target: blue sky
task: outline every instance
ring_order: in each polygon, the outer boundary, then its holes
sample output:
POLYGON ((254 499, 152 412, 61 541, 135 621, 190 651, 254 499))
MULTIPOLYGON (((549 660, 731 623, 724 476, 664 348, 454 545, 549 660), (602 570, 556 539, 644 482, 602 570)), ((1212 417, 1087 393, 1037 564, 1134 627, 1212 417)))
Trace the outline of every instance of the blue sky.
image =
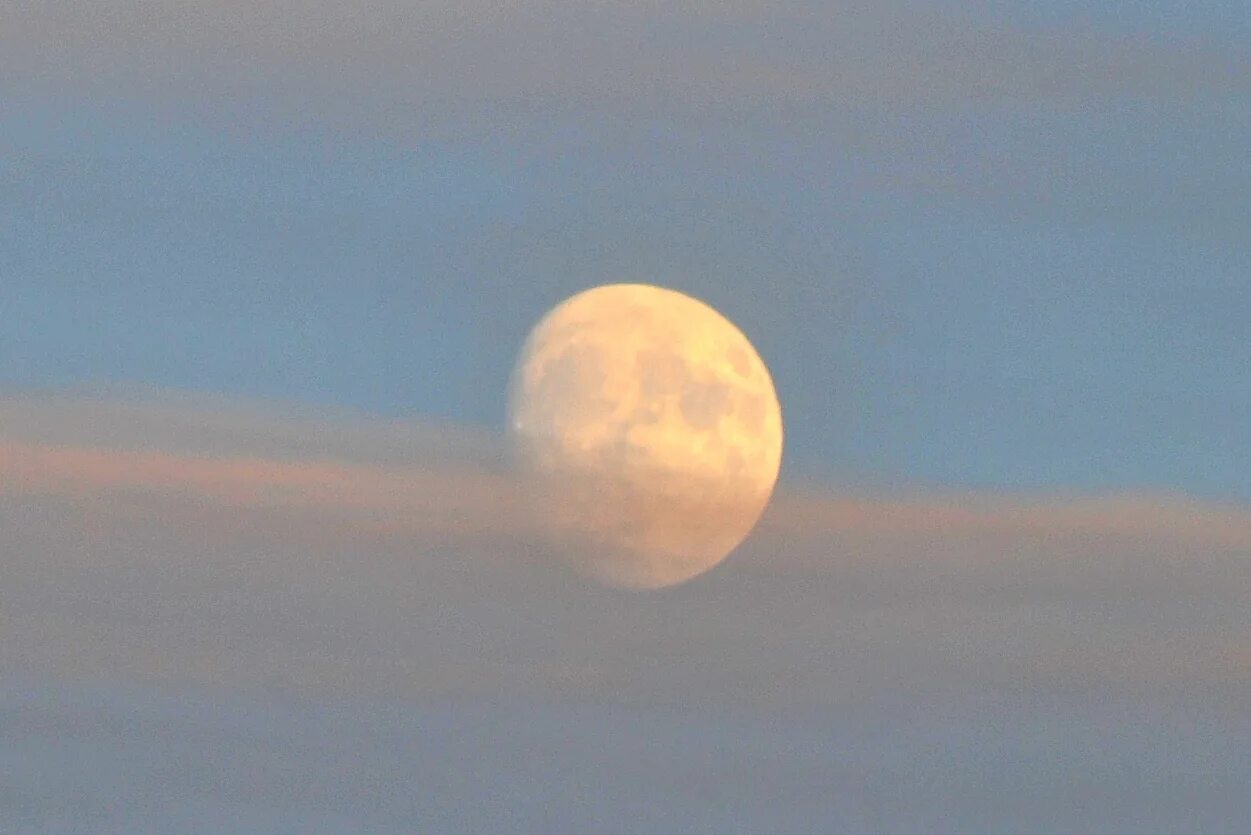
POLYGON ((6 104, 0 249, 6 294, 0 377, 9 388, 52 388, 122 382, 349 406, 390 415, 430 416, 489 427, 500 426, 507 373, 524 333, 546 308, 582 287, 618 280, 652 280, 697 294, 739 321, 771 363, 788 417, 788 473, 822 481, 1045 490, 1161 489, 1234 499, 1251 498, 1251 346, 1244 333, 1251 306, 1251 170, 1246 165, 1251 105, 1232 96, 1193 103, 1128 101, 1064 112, 1008 106, 873 115, 857 126, 830 115, 797 127, 638 125, 621 138, 566 120, 520 132, 487 127, 440 139, 291 126, 260 128, 185 106, 33 97, 9 92, 6 104))

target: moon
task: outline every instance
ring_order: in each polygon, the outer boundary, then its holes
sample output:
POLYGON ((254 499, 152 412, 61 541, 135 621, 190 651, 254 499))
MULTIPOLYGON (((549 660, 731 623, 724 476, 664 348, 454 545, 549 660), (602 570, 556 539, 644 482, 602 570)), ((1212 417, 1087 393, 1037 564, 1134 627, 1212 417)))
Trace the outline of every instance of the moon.
POLYGON ((516 362, 509 389, 509 433, 517 464, 530 481, 529 492, 549 540, 577 572, 602 584, 631 589, 654 589, 682 583, 715 567, 749 535, 769 502, 779 474, 783 445, 782 414, 772 379, 760 355, 740 329, 707 304, 673 290, 642 284, 613 284, 582 291, 554 308, 533 328, 516 362))

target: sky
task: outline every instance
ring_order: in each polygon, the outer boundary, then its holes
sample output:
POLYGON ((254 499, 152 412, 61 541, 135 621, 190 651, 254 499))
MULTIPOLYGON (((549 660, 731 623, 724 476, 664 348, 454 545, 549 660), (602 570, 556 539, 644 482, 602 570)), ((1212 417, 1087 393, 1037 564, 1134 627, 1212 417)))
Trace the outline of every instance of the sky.
POLYGON ((1251 812, 1251 619, 1251 161, 1251 10, 1242 2, 501 2, 122 0, 95 4, 0 1, 0 712, 0 829, 386 831, 1235 831, 1251 812), (757 534, 710 575, 660 595, 628 595, 589 587, 550 564, 518 504, 501 448, 508 374, 529 329, 553 305, 584 288, 622 280, 661 284, 704 299, 744 329, 772 370, 787 425, 781 487, 757 534))

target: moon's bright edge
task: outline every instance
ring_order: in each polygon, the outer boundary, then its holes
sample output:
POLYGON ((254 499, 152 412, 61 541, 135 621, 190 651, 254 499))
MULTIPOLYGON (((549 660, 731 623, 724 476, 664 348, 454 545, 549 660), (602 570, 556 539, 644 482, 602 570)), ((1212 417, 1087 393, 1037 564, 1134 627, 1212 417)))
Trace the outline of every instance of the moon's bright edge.
POLYGON ((779 474, 783 444, 782 413, 769 371, 751 342, 735 325, 707 304, 675 291, 643 284, 616 284, 587 290, 558 305, 535 326, 518 357, 509 392, 509 426, 517 461, 531 479, 536 506, 557 549, 578 572, 609 585, 636 589, 657 588, 681 583, 716 566, 748 536, 767 505, 779 474))

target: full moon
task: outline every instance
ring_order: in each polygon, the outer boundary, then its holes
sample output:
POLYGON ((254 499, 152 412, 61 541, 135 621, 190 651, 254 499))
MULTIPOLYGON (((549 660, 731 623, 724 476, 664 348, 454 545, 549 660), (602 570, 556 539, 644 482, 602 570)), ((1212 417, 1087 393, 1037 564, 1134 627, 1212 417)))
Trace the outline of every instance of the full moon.
POLYGON ((558 305, 535 326, 518 357, 510 386, 508 426, 517 462, 532 482, 530 491, 547 535, 576 571, 603 584, 634 589, 652 589, 679 584, 716 566, 749 535, 769 501, 779 474, 783 443, 782 413, 769 371, 750 341, 735 325, 705 303, 670 289, 638 284, 616 284, 587 290, 558 305))

